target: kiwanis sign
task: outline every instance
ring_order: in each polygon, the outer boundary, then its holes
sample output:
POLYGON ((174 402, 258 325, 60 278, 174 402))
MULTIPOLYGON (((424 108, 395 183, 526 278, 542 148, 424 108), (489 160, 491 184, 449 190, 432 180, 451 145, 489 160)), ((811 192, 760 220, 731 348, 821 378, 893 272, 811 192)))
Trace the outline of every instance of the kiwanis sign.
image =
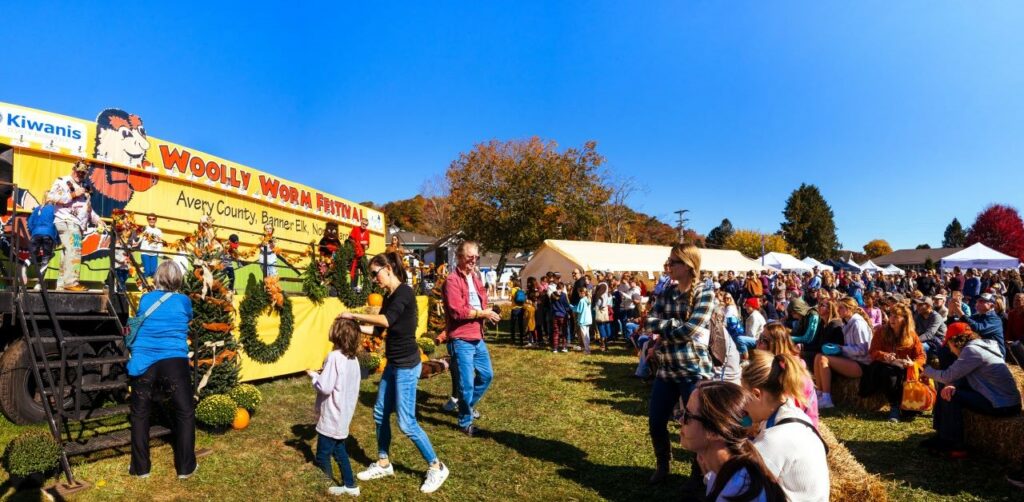
POLYGON ((27 148, 32 147, 57 153, 63 153, 81 157, 86 157, 87 134, 85 126, 79 121, 66 119, 60 116, 43 112, 11 107, 0 103, 0 142, 27 148))

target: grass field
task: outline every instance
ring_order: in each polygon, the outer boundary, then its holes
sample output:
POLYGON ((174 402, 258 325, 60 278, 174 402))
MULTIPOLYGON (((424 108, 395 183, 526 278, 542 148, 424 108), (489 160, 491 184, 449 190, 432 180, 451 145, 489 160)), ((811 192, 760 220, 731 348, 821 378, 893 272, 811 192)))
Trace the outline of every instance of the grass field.
MULTIPOLYGON (((429 498, 440 500, 678 500, 688 463, 676 462, 669 482, 653 489, 645 484, 654 462, 646 430, 646 396, 650 389, 632 377, 634 357, 622 348, 589 356, 520 349, 496 343, 491 348, 497 378, 480 407, 482 435, 470 439, 457 431, 455 417, 441 409, 451 387, 447 374, 420 382, 418 417, 440 457, 452 471, 444 487, 429 498)), ((140 481, 127 476, 127 454, 76 464, 75 475, 94 484, 94 488, 75 496, 74 500, 329 500, 326 481, 312 463, 315 440, 312 405, 313 395, 306 377, 293 377, 260 384, 265 400, 248 429, 218 435, 199 431, 197 446, 214 448, 214 454, 201 459, 199 473, 183 483, 174 476, 170 447, 162 444, 153 449, 153 476, 140 481)), ((921 453, 915 446, 931 428, 924 417, 911 424, 889 424, 880 416, 841 409, 825 415, 825 422, 871 472, 883 475, 892 500, 1016 500, 1003 479, 1004 466, 977 456, 963 463, 936 459, 921 453)), ((396 430, 392 451, 396 478, 360 483, 363 500, 399 500, 425 498, 418 491, 426 465, 412 444, 396 430)), ((377 379, 364 380, 348 447, 356 471, 371 460, 376 450, 372 414, 377 379)), ((0 443, 4 444, 22 429, 5 422, 0 423, 0 443)), ((0 488, 0 498, 13 495, 8 484, 0 488)), ((675 455, 688 457, 677 445, 675 455)), ((12 498, 32 500, 29 493, 12 498)))

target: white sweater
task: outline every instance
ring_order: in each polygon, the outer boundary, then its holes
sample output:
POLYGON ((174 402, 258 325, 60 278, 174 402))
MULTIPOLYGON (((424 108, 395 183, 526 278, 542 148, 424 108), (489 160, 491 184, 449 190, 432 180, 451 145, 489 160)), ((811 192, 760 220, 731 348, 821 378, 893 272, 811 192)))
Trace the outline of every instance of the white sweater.
POLYGON ((315 408, 318 418, 316 429, 318 433, 336 439, 348 438, 349 429, 358 398, 361 375, 358 359, 345 357, 340 350, 333 350, 328 354, 321 373, 311 377, 313 386, 317 393, 315 408))
MULTIPOLYGON (((789 501, 828 501, 830 492, 829 472, 823 443, 811 428, 801 423, 791 422, 769 427, 767 422, 753 441, 769 470, 778 477, 779 482, 789 501)), ((812 423, 809 417, 790 401, 786 401, 776 413, 774 424, 786 418, 797 418, 808 423, 812 423)))

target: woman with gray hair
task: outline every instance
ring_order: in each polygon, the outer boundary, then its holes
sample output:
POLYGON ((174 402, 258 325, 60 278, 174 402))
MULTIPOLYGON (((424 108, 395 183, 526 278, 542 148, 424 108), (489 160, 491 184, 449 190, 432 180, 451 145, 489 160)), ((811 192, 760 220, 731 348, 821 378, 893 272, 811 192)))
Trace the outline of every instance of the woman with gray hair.
POLYGON ((187 295, 179 293, 183 282, 182 271, 173 261, 164 261, 158 266, 153 280, 155 290, 142 296, 137 309, 143 321, 130 348, 131 353, 127 366, 130 383, 131 460, 129 474, 142 478, 150 476, 149 434, 154 392, 161 391, 169 396, 174 409, 172 416, 174 463, 179 479, 191 477, 198 468, 194 449, 195 437, 195 417, 188 352, 188 326, 193 315, 191 301, 187 295))

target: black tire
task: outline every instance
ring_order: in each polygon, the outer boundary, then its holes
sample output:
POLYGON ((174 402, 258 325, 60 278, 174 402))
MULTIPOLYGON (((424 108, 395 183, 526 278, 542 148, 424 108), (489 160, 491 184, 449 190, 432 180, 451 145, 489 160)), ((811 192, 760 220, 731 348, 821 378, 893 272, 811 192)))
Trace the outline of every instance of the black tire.
MULTIPOLYGON (((26 425, 45 421, 47 417, 31 369, 31 358, 27 340, 20 338, 9 345, 0 357, 0 410, 13 424, 26 425)), ((51 357, 59 351, 55 344, 44 344, 44 350, 51 357)), ((45 328, 39 331, 41 336, 52 336, 45 328)), ((67 408, 71 403, 70 397, 66 397, 64 403, 67 408)), ((68 387, 68 394, 72 387, 68 387)))

